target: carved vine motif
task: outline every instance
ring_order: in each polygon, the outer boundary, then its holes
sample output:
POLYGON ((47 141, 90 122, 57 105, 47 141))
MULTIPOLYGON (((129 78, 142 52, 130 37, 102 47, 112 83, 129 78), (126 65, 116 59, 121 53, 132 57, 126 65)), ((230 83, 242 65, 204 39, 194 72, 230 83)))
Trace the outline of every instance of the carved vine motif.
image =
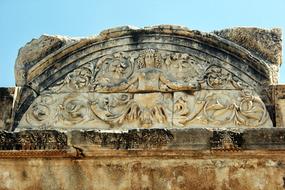
POLYGON ((229 125, 242 126, 253 127, 257 127, 262 125, 268 121, 268 114, 265 106, 263 102, 259 97, 252 95, 250 91, 239 91, 230 93, 226 92, 209 92, 205 91, 196 92, 190 101, 186 96, 180 96, 174 104, 174 119, 173 121, 176 126, 180 126, 191 125, 191 123, 200 123, 206 125, 231 126, 229 125), (189 105, 192 105, 192 109, 191 109, 189 105))
POLYGON ((49 91, 58 92, 94 91, 101 92, 119 92, 156 91, 190 90, 198 88, 198 84, 196 80, 203 71, 208 63, 188 54, 163 52, 151 49, 147 49, 136 52, 121 52, 105 56, 99 59, 97 62, 93 61, 75 70, 67 75, 63 80, 58 82, 55 86, 51 87, 49 91))
POLYGON ((63 92, 68 91, 66 92, 78 91, 82 91, 86 90, 89 91, 93 89, 96 84, 95 80, 96 72, 93 61, 89 63, 89 64, 82 67, 76 69, 72 72, 68 74, 67 75, 64 79, 56 83, 56 85, 49 88, 49 91, 56 92, 63 92))
POLYGON ((206 69, 203 78, 199 81, 203 90, 195 92, 193 96, 191 96, 181 93, 175 93, 176 95, 174 101, 174 117, 173 121, 174 125, 181 127, 191 125, 205 125, 228 126, 236 126, 257 127, 262 125, 269 121, 268 113, 265 105, 259 96, 255 95, 253 90, 245 83, 224 68, 214 65, 212 65, 206 69))
POLYGON ((103 97, 103 100, 99 99, 92 104, 91 108, 94 114, 102 120, 107 122, 111 124, 116 124, 131 123, 138 122, 142 127, 147 128, 151 126, 156 123, 164 123, 166 126, 170 119, 170 114, 167 113, 170 112, 171 102, 166 103, 165 98, 161 94, 157 93, 151 93, 149 94, 134 94, 136 95, 128 94, 122 94, 119 96, 109 96, 103 97))
MULTIPOLYGON (((96 71, 98 72, 95 81, 96 85, 100 85, 103 86, 111 83, 113 84, 119 82, 117 81, 127 80, 131 75, 134 71, 134 61, 132 57, 126 53, 122 52, 120 52, 112 55, 106 56, 99 59, 96 65, 96 71)), ((96 86, 93 87, 96 88, 96 86)))
POLYGON ((226 125, 233 123, 234 125, 241 126, 257 127, 265 123, 268 119, 268 114, 265 105, 261 99, 253 94, 253 90, 245 83, 224 68, 214 65, 212 65, 206 69, 203 78, 199 81, 203 90, 194 93, 192 100, 188 101, 186 96, 181 96, 177 98, 174 104, 174 124, 178 126, 185 126, 183 125, 194 123, 198 121, 205 124, 226 125), (223 91, 215 91, 210 89, 228 89, 223 91), (190 110, 189 105, 194 105, 190 110))
POLYGON ((74 95, 68 95, 64 97, 62 102, 57 106, 57 112, 56 110, 55 120, 60 121, 66 124, 75 124, 80 123, 86 120, 88 120, 89 115, 88 112, 89 108, 88 110, 89 103, 87 97, 82 96, 81 95, 82 99, 78 99, 78 97, 74 95))
POLYGON ((206 126, 227 126, 234 127, 238 126, 249 127, 272 126, 265 105, 261 99, 248 84, 228 70, 218 65, 211 65, 206 67, 207 63, 187 54, 163 52, 151 49, 134 52, 122 52, 100 58, 97 62, 93 62, 76 69, 67 75, 63 80, 36 99, 24 115, 20 125, 24 126, 55 127, 79 127, 108 129, 113 128, 122 128, 126 129, 135 128, 206 126))
POLYGON ((55 101, 52 95, 43 95, 39 97, 36 104, 32 104, 29 110, 26 114, 26 120, 28 123, 32 123, 37 125, 48 121, 49 117, 49 116, 51 113, 50 106, 48 105, 52 105, 55 101))
POLYGON ((130 126, 140 126, 144 128, 163 124, 166 126, 171 123, 172 105, 172 98, 171 94, 152 93, 148 94, 135 94, 121 93, 109 94, 91 93, 71 94, 67 94, 54 94, 53 97, 54 102, 51 104, 47 104, 43 105, 42 101, 45 96, 36 100, 31 106, 24 116, 25 120, 19 124, 23 126, 39 126, 44 128, 48 128, 52 126, 60 127, 69 126, 73 127, 76 126, 90 126, 99 125, 102 127, 119 127, 123 125, 127 127, 130 126), (34 110, 41 108, 43 106, 48 107, 48 112, 41 112, 41 114, 34 114, 34 110))

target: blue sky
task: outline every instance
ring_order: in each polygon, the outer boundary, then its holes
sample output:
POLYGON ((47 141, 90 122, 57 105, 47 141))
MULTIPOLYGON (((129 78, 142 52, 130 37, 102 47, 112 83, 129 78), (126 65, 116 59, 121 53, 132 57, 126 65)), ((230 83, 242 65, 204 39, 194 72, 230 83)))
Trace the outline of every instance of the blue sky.
MULTIPOLYGON (((224 28, 240 26, 252 26, 266 28, 279 27, 285 30, 285 0, 180 0, 78 0, 0 0, 0 86, 14 86, 14 65, 19 48, 32 39, 37 38, 42 34, 77 36, 88 36, 97 34, 101 31, 108 28, 124 25, 132 25, 140 27, 161 24, 173 24, 187 26, 188 28, 201 30, 207 32, 224 28)), ((285 83, 285 68, 284 64, 281 68, 280 79, 280 83, 285 83)))

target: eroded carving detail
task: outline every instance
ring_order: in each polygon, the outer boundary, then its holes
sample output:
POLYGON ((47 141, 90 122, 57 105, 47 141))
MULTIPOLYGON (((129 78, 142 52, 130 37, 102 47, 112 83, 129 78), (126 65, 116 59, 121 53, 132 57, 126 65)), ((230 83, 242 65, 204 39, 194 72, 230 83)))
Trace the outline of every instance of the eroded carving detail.
POLYGON ((244 89, 253 90, 251 87, 229 71, 220 66, 216 65, 210 65, 205 71, 203 76, 201 80, 199 80, 200 84, 201 84, 203 89, 225 89, 232 90, 230 89, 237 90, 242 90, 244 89))
POLYGON ((251 86, 228 70, 216 64, 209 65, 204 61, 187 54, 153 50, 153 48, 136 52, 122 52, 104 56, 97 61, 93 61, 71 72, 61 81, 38 97, 33 103, 23 117, 20 126, 56 127, 64 128, 75 127, 107 129, 114 128, 128 129, 137 128, 201 127, 208 126, 215 127, 256 127, 263 126, 271 128, 272 124, 264 103, 251 86))
POLYGON ((55 99, 54 98, 52 95, 42 95, 37 99, 37 103, 31 105, 31 106, 28 112, 26 112, 26 116, 25 118, 27 122, 28 123, 32 123, 38 125, 43 123, 48 122, 49 116, 51 114, 50 105, 52 105, 53 104, 55 99))
POLYGON ((41 97, 34 101, 34 102, 24 116, 25 120, 20 123, 20 126, 36 126, 46 128, 54 126, 59 127, 77 127, 79 126, 87 128, 93 127, 106 128, 120 127, 127 128, 136 128, 144 127, 142 128, 157 127, 170 127, 172 122, 172 95, 168 93, 152 93, 140 94, 118 93, 112 94, 92 93, 68 94, 62 93, 64 94, 53 94, 53 102, 50 104, 43 104, 43 101, 41 97), (48 109, 40 112, 40 114, 34 114, 35 110, 38 110, 43 107, 48 109))
POLYGON ((237 133, 229 131, 214 131, 213 136, 211 139, 211 150, 228 151, 240 151, 242 148, 243 140, 242 133, 237 133))
POLYGON ((262 100, 254 92, 247 84, 240 80, 228 71, 220 67, 214 65, 209 67, 205 72, 203 79, 199 81, 203 90, 194 92, 192 96, 183 92, 174 92, 174 113, 173 122, 175 126, 180 126, 180 127, 192 125, 200 126, 207 125, 225 126, 230 127, 236 126, 257 127, 265 124, 272 127, 266 107, 262 100))
POLYGON ((164 127, 168 126, 168 123, 171 122, 171 112, 172 98, 170 94, 152 93, 147 94, 133 94, 135 95, 127 94, 123 94, 120 96, 114 96, 104 97, 103 100, 96 101, 91 107, 92 111, 101 119, 112 124, 116 123, 117 124, 129 123, 129 125, 137 125, 147 128, 155 125, 164 124, 164 127))
POLYGON ((80 141, 85 142, 90 144, 99 145, 103 147, 110 147, 118 149, 144 148, 152 148, 164 146, 171 142, 174 138, 170 131, 168 131, 164 129, 143 129, 139 130, 129 130, 128 132, 116 133, 111 133, 97 132, 93 130, 91 131, 87 131, 81 132, 81 137, 80 141))
POLYGON ((163 52, 151 49, 148 49, 137 52, 121 52, 106 56, 99 59, 96 64, 93 61, 75 70, 67 75, 64 80, 60 81, 54 86, 50 88, 50 92, 74 92, 78 91, 115 92, 131 92, 154 91, 192 90, 198 88, 197 79, 207 65, 207 62, 199 59, 188 54, 163 52))
POLYGON ((235 91, 233 92, 221 91, 218 93, 207 90, 203 90, 195 93, 194 92, 194 96, 185 95, 184 93, 175 93, 174 97, 175 101, 174 106, 174 117, 173 119, 174 125, 182 127, 185 126, 192 125, 192 124, 197 126, 201 125, 205 125, 228 126, 228 127, 237 126, 257 127, 266 123, 270 126, 272 125, 269 121, 268 113, 264 104, 261 99, 257 96, 253 96, 250 92, 246 91, 235 91))
POLYGON ((42 131, 33 130, 29 131, 23 131, 15 133, 11 133, 3 131, 0 132, 0 140, 1 138, 0 146, 0 150, 47 150, 62 149, 66 149, 67 147, 67 139, 66 134, 55 131, 42 131))
POLYGON ((91 62, 90 63, 81 67, 76 69, 70 73, 66 75, 65 79, 58 82, 57 82, 55 86, 50 87, 49 91, 54 92, 70 92, 89 91, 93 89, 96 85, 95 80, 96 72, 94 69, 94 64, 95 63, 91 62))

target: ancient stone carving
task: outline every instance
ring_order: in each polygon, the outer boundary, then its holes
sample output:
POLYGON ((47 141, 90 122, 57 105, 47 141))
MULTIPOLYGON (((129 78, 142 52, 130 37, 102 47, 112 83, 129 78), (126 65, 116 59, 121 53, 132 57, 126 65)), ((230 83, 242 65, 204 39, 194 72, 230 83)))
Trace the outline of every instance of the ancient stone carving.
POLYGON ((53 102, 54 104, 54 98, 50 95, 42 95, 44 96, 40 96, 37 100, 37 103, 31 105, 30 110, 26 115, 26 119, 28 123, 32 123, 36 125, 42 124, 46 122, 49 118, 49 116, 51 113, 50 106, 48 105, 52 105, 53 102))
POLYGON ((72 94, 64 93, 62 94, 42 95, 36 99, 33 103, 30 108, 23 117, 22 121, 20 125, 23 126, 35 126, 43 128, 55 127, 76 126, 83 124, 86 124, 86 122, 91 121, 99 122, 100 125, 99 119, 97 119, 90 108, 91 102, 98 98, 98 94, 94 94, 90 95, 85 93, 80 93, 72 94), (47 102, 42 100, 47 98, 52 98, 47 102))
POLYGON ((100 100, 91 105, 91 108, 96 115, 101 119, 107 122, 112 123, 119 123, 117 124, 129 123, 129 125, 139 125, 146 128, 153 126, 156 124, 162 124, 166 127, 171 120, 172 110, 171 111, 172 100, 171 94, 150 93, 148 94, 133 94, 135 95, 127 94, 123 94, 120 96, 114 96, 104 97, 103 100, 100 100))
POLYGON ((67 75, 64 79, 60 81, 54 86, 49 89, 53 92, 91 91, 102 92, 131 92, 154 91, 165 91, 186 90, 190 90, 198 88, 197 79, 203 71, 207 64, 207 62, 199 59, 188 54, 163 52, 151 49, 149 49, 136 52, 121 52, 102 57, 95 63, 93 61, 75 70, 67 75))
POLYGON ((205 126, 218 127, 224 126, 231 127, 247 127, 272 126, 264 103, 254 91, 252 87, 228 70, 216 64, 211 64, 187 54, 148 49, 135 52, 121 52, 101 57, 98 61, 92 61, 72 71, 66 77, 37 98, 23 117, 20 126, 36 126, 44 128, 55 127, 66 128, 64 127, 97 128, 103 129, 118 128, 123 129, 144 128, 197 127, 205 126))
POLYGON ((182 127, 183 126, 193 125, 200 126, 219 126, 236 127, 238 126, 255 127, 261 126, 265 124, 271 126, 272 124, 270 121, 266 108, 264 104, 260 98, 252 95, 249 91, 235 91, 231 92, 225 91, 213 92, 209 90, 203 90, 194 93, 194 95, 188 95, 182 92, 174 93, 174 112, 173 121, 174 125, 182 127))
POLYGON ((242 149, 242 145, 244 142, 242 135, 244 134, 240 133, 237 133, 230 131, 214 131, 213 136, 210 140, 211 144, 211 150, 228 151, 238 151, 242 149))
POLYGON ((252 87, 251 87, 229 71, 220 66, 216 65, 210 65, 205 71, 203 76, 201 80, 199 80, 200 84, 201 84, 203 89, 221 89, 236 90, 240 90, 244 89, 253 90, 252 87))
POLYGON ((14 143, 15 143, 14 139, 14 135, 11 133, 4 131, 1 130, 0 133, 0 150, 13 150, 14 148, 14 143))
POLYGON ((95 130, 89 131, 84 131, 80 133, 80 142, 83 143, 91 144, 95 145, 99 145, 103 147, 110 147, 118 149, 144 148, 152 148, 164 146, 171 142, 174 138, 170 131, 163 129, 142 129, 140 130, 129 130, 128 132, 116 133, 112 133, 108 132, 108 133, 93 131, 95 130))
POLYGON ((174 92, 174 111, 173 122, 175 126, 189 126, 187 125, 196 126, 221 126, 234 127, 238 126, 257 127, 266 124, 264 125, 272 126, 266 107, 263 102, 246 83, 245 83, 228 71, 220 67, 213 65, 208 68, 200 82, 202 90, 194 92, 192 96, 184 92, 174 92))
POLYGON ((23 131, 15 133, 11 133, 3 131, 0 132, 0 150, 44 150, 65 149, 67 146, 67 139, 66 134, 55 131, 48 130, 42 131, 33 130, 31 131, 23 131))
POLYGON ((166 127, 171 125, 172 119, 172 95, 168 93, 131 94, 125 93, 108 94, 90 93, 82 93, 80 94, 53 94, 53 100, 47 102, 43 105, 44 99, 51 98, 48 96, 39 97, 31 106, 31 107, 24 116, 24 120, 19 124, 22 126, 27 126, 31 125, 34 126, 47 127, 56 126, 58 127, 73 126, 89 127, 100 126, 101 128, 112 127, 134 128, 139 127, 147 128, 152 127, 166 127))
POLYGON ((96 75, 94 72, 94 65, 95 64, 91 63, 87 65, 76 69, 70 73, 66 75, 65 79, 58 82, 57 82, 56 86, 51 87, 50 90, 53 92, 63 92, 82 91, 86 90, 88 91, 93 89, 95 85, 94 78, 96 75))

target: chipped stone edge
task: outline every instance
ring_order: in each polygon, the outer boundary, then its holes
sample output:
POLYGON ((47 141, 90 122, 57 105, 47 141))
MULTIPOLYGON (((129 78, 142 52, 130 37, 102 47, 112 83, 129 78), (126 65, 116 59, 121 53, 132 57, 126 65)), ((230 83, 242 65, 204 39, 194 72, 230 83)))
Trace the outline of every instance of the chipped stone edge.
POLYGON ((197 39, 197 40, 210 46, 214 46, 219 49, 233 55, 237 56, 241 59, 247 60, 257 66, 262 68, 266 73, 272 83, 272 77, 270 71, 269 62, 256 56, 250 51, 235 43, 220 37, 214 34, 210 33, 201 32, 196 30, 191 30, 186 27, 171 25, 158 25, 149 27, 139 28, 128 26, 117 27, 105 30, 103 30, 100 34, 96 36, 92 36, 84 38, 69 38, 71 42, 56 50, 45 57, 27 71, 27 75, 28 77, 26 83, 31 81, 42 73, 40 72, 48 69, 51 65, 62 57, 66 56, 74 51, 90 44, 107 40, 112 38, 116 38, 124 36, 130 35, 136 32, 152 33, 163 34, 172 34, 174 35, 197 39))

